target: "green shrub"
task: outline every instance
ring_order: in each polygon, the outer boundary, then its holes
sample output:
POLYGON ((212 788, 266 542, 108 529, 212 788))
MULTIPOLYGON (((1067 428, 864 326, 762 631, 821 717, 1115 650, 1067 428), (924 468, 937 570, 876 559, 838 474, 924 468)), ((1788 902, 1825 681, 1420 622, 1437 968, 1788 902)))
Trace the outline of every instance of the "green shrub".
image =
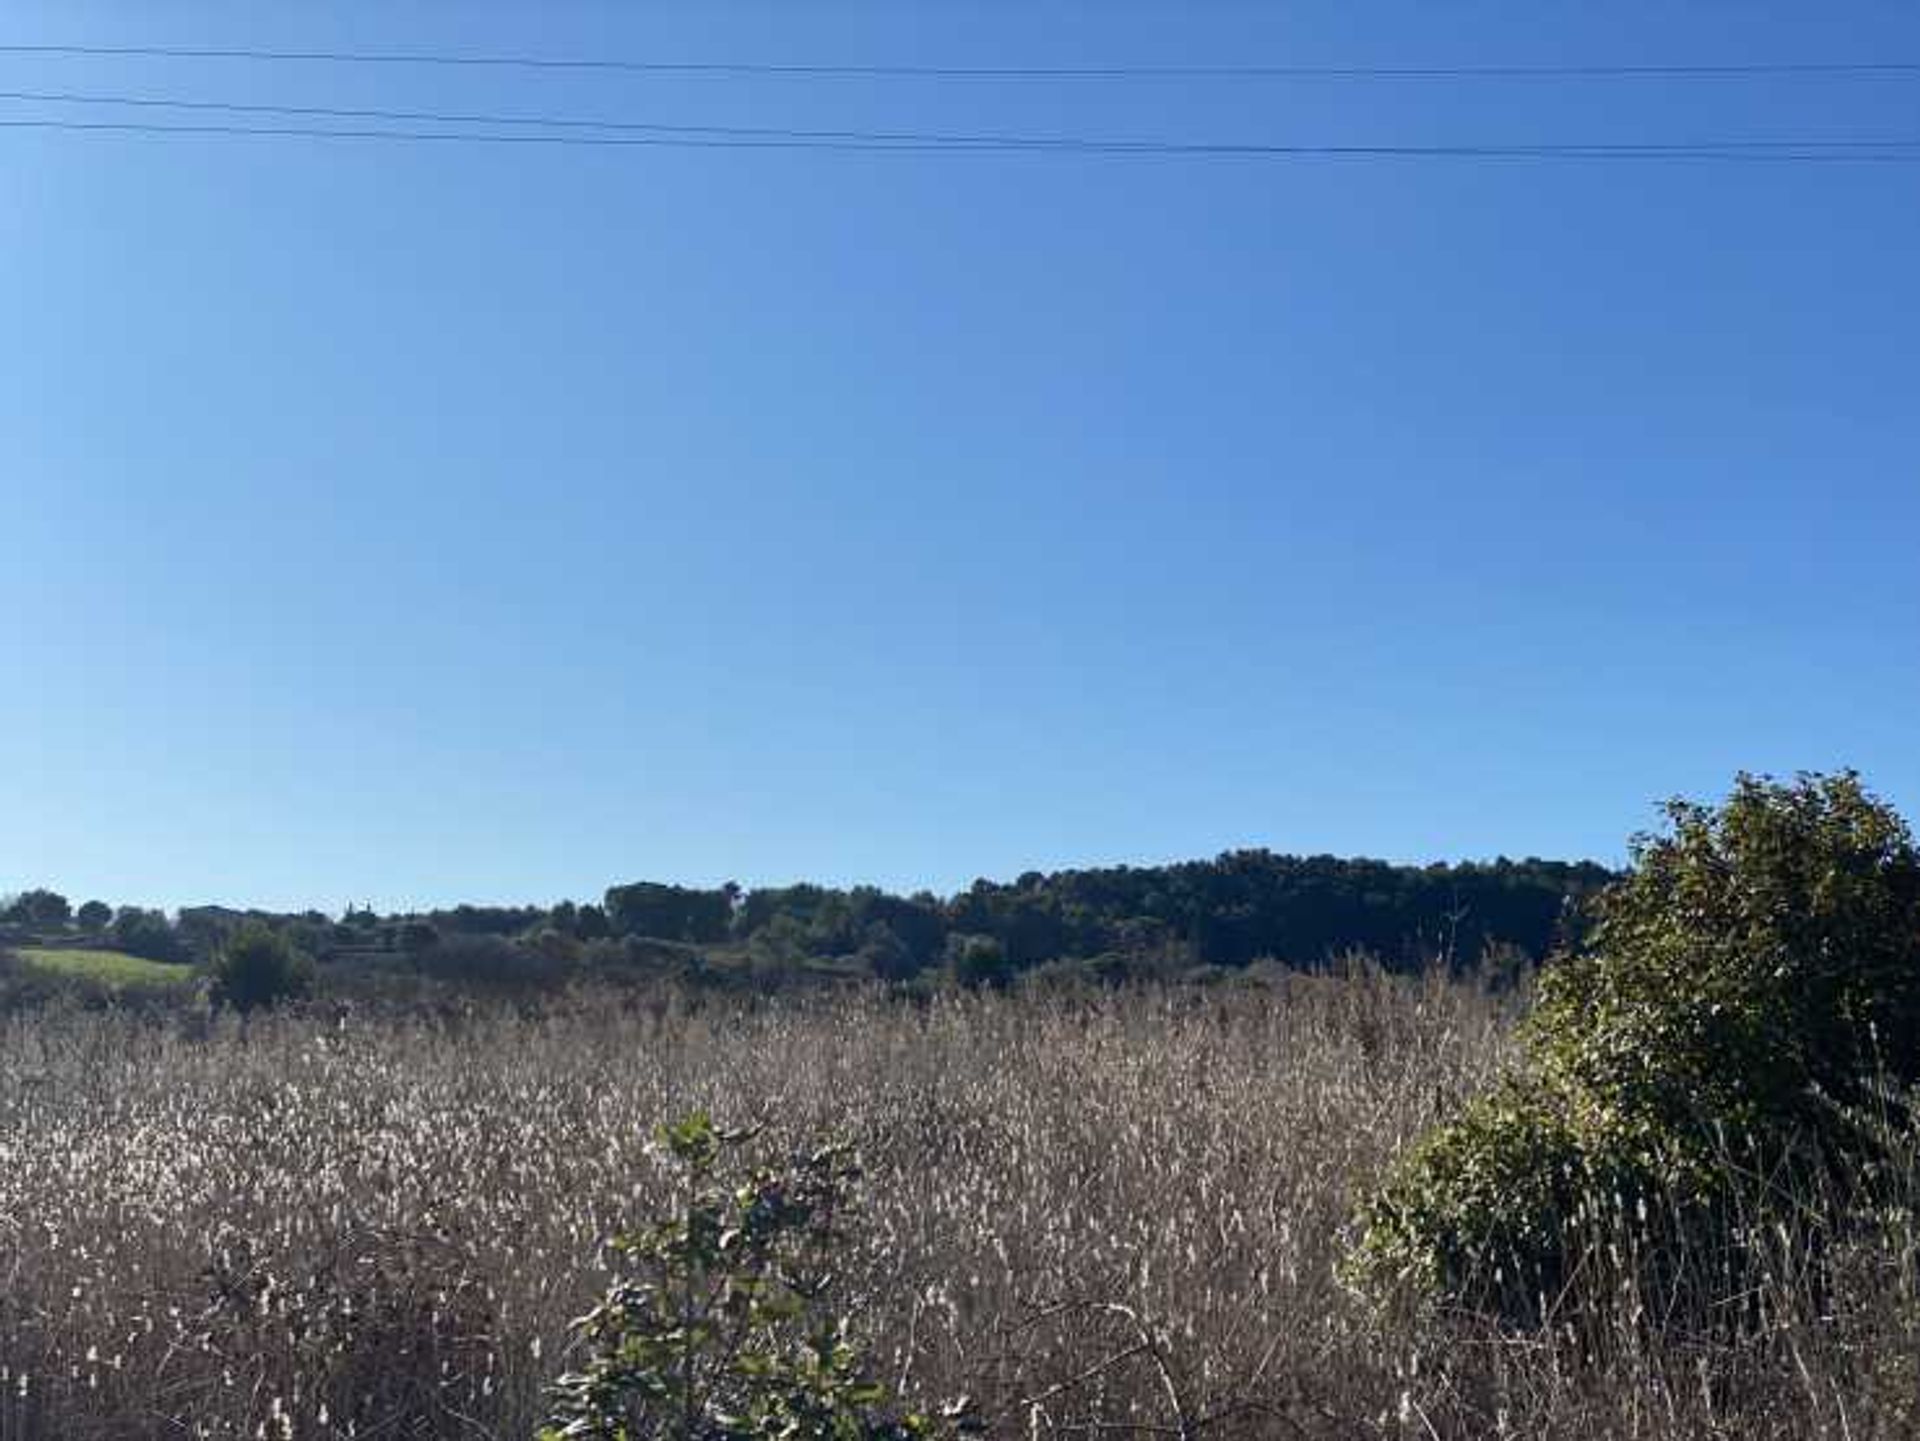
POLYGON ((818 1438, 822 1441, 907 1441, 970 1429, 959 1406, 938 1422, 893 1406, 829 1298, 845 1237, 840 1226, 859 1175, 847 1151, 834 1147, 795 1157, 783 1168, 756 1168, 737 1180, 721 1175, 721 1159, 743 1139, 718 1130, 702 1115, 661 1130, 660 1145, 682 1174, 687 1194, 683 1206, 667 1219, 614 1243, 631 1270, 575 1328, 587 1364, 554 1383, 552 1416, 541 1441, 753 1441, 757 1438, 818 1438))
POLYGON ((946 952, 949 973, 956 983, 969 989, 1004 988, 1014 977, 1015 969, 1004 944, 995 937, 975 934, 955 934, 947 937, 946 952))
POLYGON ((163 912, 130 907, 118 912, 111 923, 109 934, 114 945, 132 955, 157 961, 170 962, 182 960, 184 949, 176 932, 163 912))
POLYGON ((1515 1319, 1538 1320, 1575 1273, 1618 1265, 1623 1234, 1634 1242, 1641 1267, 1667 1265, 1679 1251, 1724 1258, 1742 1245, 1730 1230, 1785 1218, 1811 1189, 1843 1199, 1869 1185, 1877 1170, 1875 1125, 1920 1076, 1920 861, 1905 823, 1849 773, 1779 783, 1743 774, 1720 808, 1670 802, 1666 834, 1636 838, 1630 875, 1596 899, 1586 942, 1544 970, 1519 1070, 1502 1088, 1414 1149, 1363 1206, 1353 1271, 1375 1290, 1411 1283, 1417 1291, 1515 1319))
POLYGON ((214 1004, 247 1012, 306 995, 311 986, 311 970, 307 961, 284 936, 259 923, 247 923, 231 933, 209 963, 210 997, 214 1004))
POLYGON ((1509 1081, 1492 1095, 1473 1103, 1459 1119, 1429 1136, 1403 1161, 1392 1181, 1368 1202, 1359 1258, 1369 1281, 1408 1283, 1417 1294, 1440 1294, 1513 1315, 1537 1306, 1536 1297, 1558 1290, 1562 1279, 1561 1243, 1591 1185, 1585 1156, 1560 1111, 1509 1081))

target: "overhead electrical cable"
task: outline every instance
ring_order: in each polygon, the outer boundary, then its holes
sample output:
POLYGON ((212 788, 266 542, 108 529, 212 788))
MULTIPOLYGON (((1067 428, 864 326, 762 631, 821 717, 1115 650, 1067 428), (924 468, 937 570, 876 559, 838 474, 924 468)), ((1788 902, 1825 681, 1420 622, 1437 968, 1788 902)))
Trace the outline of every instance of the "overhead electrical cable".
MULTIPOLYGON (((354 120, 469 127, 520 127, 590 132, 639 133, 792 141, 855 141, 873 144, 963 148, 1091 150, 1102 153, 1246 153, 1289 152, 1303 148, 1248 142, 1191 142, 1146 138, 813 128, 674 123, 586 117, 251 103, 179 97, 85 92, 0 91, 0 102, 179 110, 323 120, 354 120)), ((1546 149, 1667 152, 1702 150, 1776 151, 1893 150, 1920 148, 1920 136, 1908 138, 1745 139, 1655 143, 1555 144, 1546 149)), ((1499 145, 1486 148, 1504 151, 1544 148, 1539 146, 1499 145)))
POLYGON ((444 130, 144 122, 31 117, 0 119, 0 129, 119 133, 156 136, 222 136, 559 147, 841 151, 930 154, 1074 154, 1155 157, 1235 157, 1281 159, 1414 159, 1673 160, 1827 163, 1887 162, 1920 164, 1920 141, 1730 141, 1717 143, 1319 144, 1057 140, 844 140, 766 135, 505 133, 476 130, 444 130))
POLYGON ((796 141, 857 141, 873 144, 965 148, 1115 148, 1147 142, 985 133, 980 134, 856 129, 829 129, 649 122, 582 117, 425 111, 354 107, 296 106, 151 96, 62 92, 0 91, 0 101, 170 109, 325 120, 366 120, 433 125, 517 127, 595 132, 629 132, 796 141))
POLYGON ((1690 64, 1511 64, 1414 66, 1200 65, 1025 66, 672 61, 608 57, 547 57, 513 54, 475 54, 131 45, 0 43, 0 53, 26 56, 200 60, 349 65, 467 67, 709 76, 844 79, 1103 81, 1190 79, 1305 81, 1648 80, 1773 78, 1920 78, 1920 60, 1750 62, 1690 64))
POLYGON ((0 102, 77 107, 137 108, 314 121, 379 122, 375 125, 150 123, 36 115, 0 119, 0 128, 122 132, 163 135, 217 135, 559 145, 986 152, 1033 152, 1128 156, 1313 158, 1635 158, 1800 160, 1920 160, 1920 138, 1745 138, 1659 142, 1529 142, 1452 144, 1320 144, 864 129, 832 129, 655 122, 568 116, 453 112, 357 107, 279 105, 180 97, 81 92, 0 91, 0 102))

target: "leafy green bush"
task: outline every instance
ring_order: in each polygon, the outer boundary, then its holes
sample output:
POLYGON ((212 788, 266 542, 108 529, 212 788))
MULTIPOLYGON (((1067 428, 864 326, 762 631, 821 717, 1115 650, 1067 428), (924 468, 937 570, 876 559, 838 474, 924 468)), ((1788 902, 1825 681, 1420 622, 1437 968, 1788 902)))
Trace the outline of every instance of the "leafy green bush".
POLYGON ((259 923, 246 923, 228 936, 209 964, 210 997, 214 1004, 246 1012, 305 995, 311 987, 311 970, 305 957, 282 935, 259 923))
POLYGON ((132 955, 163 962, 177 961, 183 958, 183 948, 174 928, 162 912, 131 907, 118 911, 108 930, 114 945, 132 955))
POLYGON ((969 1429, 961 1406, 939 1421, 900 1410, 869 1374, 865 1356, 827 1300, 844 1238, 840 1224, 859 1174, 847 1152, 832 1147, 796 1157, 781 1169, 757 1168, 732 1183, 720 1174, 723 1155, 743 1140, 698 1115, 660 1131, 660 1144, 685 1177, 687 1200, 674 1215, 615 1243, 632 1270, 574 1327, 588 1354, 584 1369, 562 1376, 553 1387, 553 1413, 541 1441, 753 1441, 757 1438, 819 1438, 823 1441, 907 1441, 969 1429))
POLYGON ((1564 1115, 1510 1079, 1496 1093, 1473 1104, 1458 1120, 1430 1135, 1403 1161, 1388 1185, 1368 1201, 1358 1261, 1364 1280, 1379 1289, 1387 1282, 1409 1286, 1416 1294, 1445 1296, 1513 1316, 1527 1311, 1536 1297, 1559 1289, 1563 1269, 1562 1242, 1592 1184, 1585 1156, 1564 1115))
POLYGON ((575 967, 567 957, 542 954, 538 949, 496 935, 469 933, 444 933, 432 944, 405 951, 418 974, 464 989, 482 990, 501 995, 534 994, 558 990, 573 976, 575 967))
POLYGON ((989 935, 957 934, 948 936, 946 947, 947 962, 950 975, 957 984, 970 989, 1005 987, 1014 978, 1015 970, 1004 943, 989 935))
POLYGON ((1375 1289, 1411 1282, 1419 1291, 1514 1318, 1538 1320, 1576 1272, 1620 1265, 1620 1237, 1631 1236, 1642 1266, 1666 1264, 1683 1249, 1724 1257, 1741 1246, 1729 1229, 1785 1217, 1810 1187, 1843 1198, 1871 1184, 1877 1165, 1874 1118, 1905 1107, 1900 1092, 1920 1078, 1920 859, 1906 825, 1850 772, 1780 783, 1743 774, 1721 807, 1670 802, 1666 834, 1636 838, 1630 875, 1595 899, 1588 939, 1541 974, 1539 1003, 1525 1026, 1524 1063, 1503 1087, 1419 1145, 1365 1204, 1353 1271, 1375 1289))

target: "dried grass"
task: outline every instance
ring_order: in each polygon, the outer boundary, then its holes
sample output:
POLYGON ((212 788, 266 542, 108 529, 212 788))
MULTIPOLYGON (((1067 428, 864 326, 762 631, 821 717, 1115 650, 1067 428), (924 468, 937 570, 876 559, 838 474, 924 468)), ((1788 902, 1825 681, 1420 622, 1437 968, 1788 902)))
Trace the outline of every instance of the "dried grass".
POLYGON ((583 995, 530 1017, 497 1010, 433 1019, 282 1017, 207 1025, 74 1014, 15 1018, 0 1029, 0 1441, 150 1437, 526 1437, 567 1340, 567 1323, 606 1281, 604 1239, 662 1204, 665 1181, 648 1148, 655 1123, 694 1109, 766 1129, 767 1144, 845 1134, 859 1145, 869 1184, 844 1296, 892 1380, 917 1398, 971 1393, 1005 1436, 1406 1437, 1905 1437, 1920 1434, 1920 1321, 1912 1208, 1895 1208, 1810 1264, 1795 1236, 1785 1234, 1753 1327, 1711 1337, 1670 1335, 1629 1287, 1603 1334, 1504 1335, 1466 1319, 1371 1310, 1335 1279, 1354 1196, 1404 1144, 1486 1085, 1507 1054, 1511 1004, 1439 977, 1399 982, 1358 967, 1349 975, 1192 990, 1075 996, 953 996, 917 1006, 869 995, 727 1005, 583 995))

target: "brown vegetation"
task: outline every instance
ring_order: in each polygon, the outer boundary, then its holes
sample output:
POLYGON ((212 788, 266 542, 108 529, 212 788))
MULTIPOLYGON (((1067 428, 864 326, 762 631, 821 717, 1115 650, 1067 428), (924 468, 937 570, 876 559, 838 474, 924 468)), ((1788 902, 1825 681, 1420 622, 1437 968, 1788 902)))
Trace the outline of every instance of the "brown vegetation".
POLYGON ((1426 1311, 1382 1314, 1339 1282, 1356 1197, 1410 1141, 1488 1085, 1508 1052, 1513 1003, 1448 979, 1395 980, 1359 967, 1343 978, 1252 977, 1217 988, 1062 996, 954 994, 918 1006, 874 995, 738 1005, 591 995, 528 1016, 483 1010, 429 1020, 279 1015, 208 1023, 75 1014, 14 1017, 0 1029, 0 1438, 528 1436, 576 1316, 607 1282, 607 1237, 659 1208, 665 1176, 650 1144, 656 1122, 696 1110, 766 1129, 767 1143, 847 1136, 866 1163, 865 1200, 842 1294, 887 1378, 911 1399, 972 1395, 998 1435, 1233 1437, 1891 1437, 1916 1435, 1920 1317, 1911 1208, 1880 1218, 1814 1273, 1793 1233, 1741 1311, 1756 1323, 1705 1334, 1665 1330, 1643 1296, 1623 1295, 1600 1331, 1512 1333, 1426 1311))

